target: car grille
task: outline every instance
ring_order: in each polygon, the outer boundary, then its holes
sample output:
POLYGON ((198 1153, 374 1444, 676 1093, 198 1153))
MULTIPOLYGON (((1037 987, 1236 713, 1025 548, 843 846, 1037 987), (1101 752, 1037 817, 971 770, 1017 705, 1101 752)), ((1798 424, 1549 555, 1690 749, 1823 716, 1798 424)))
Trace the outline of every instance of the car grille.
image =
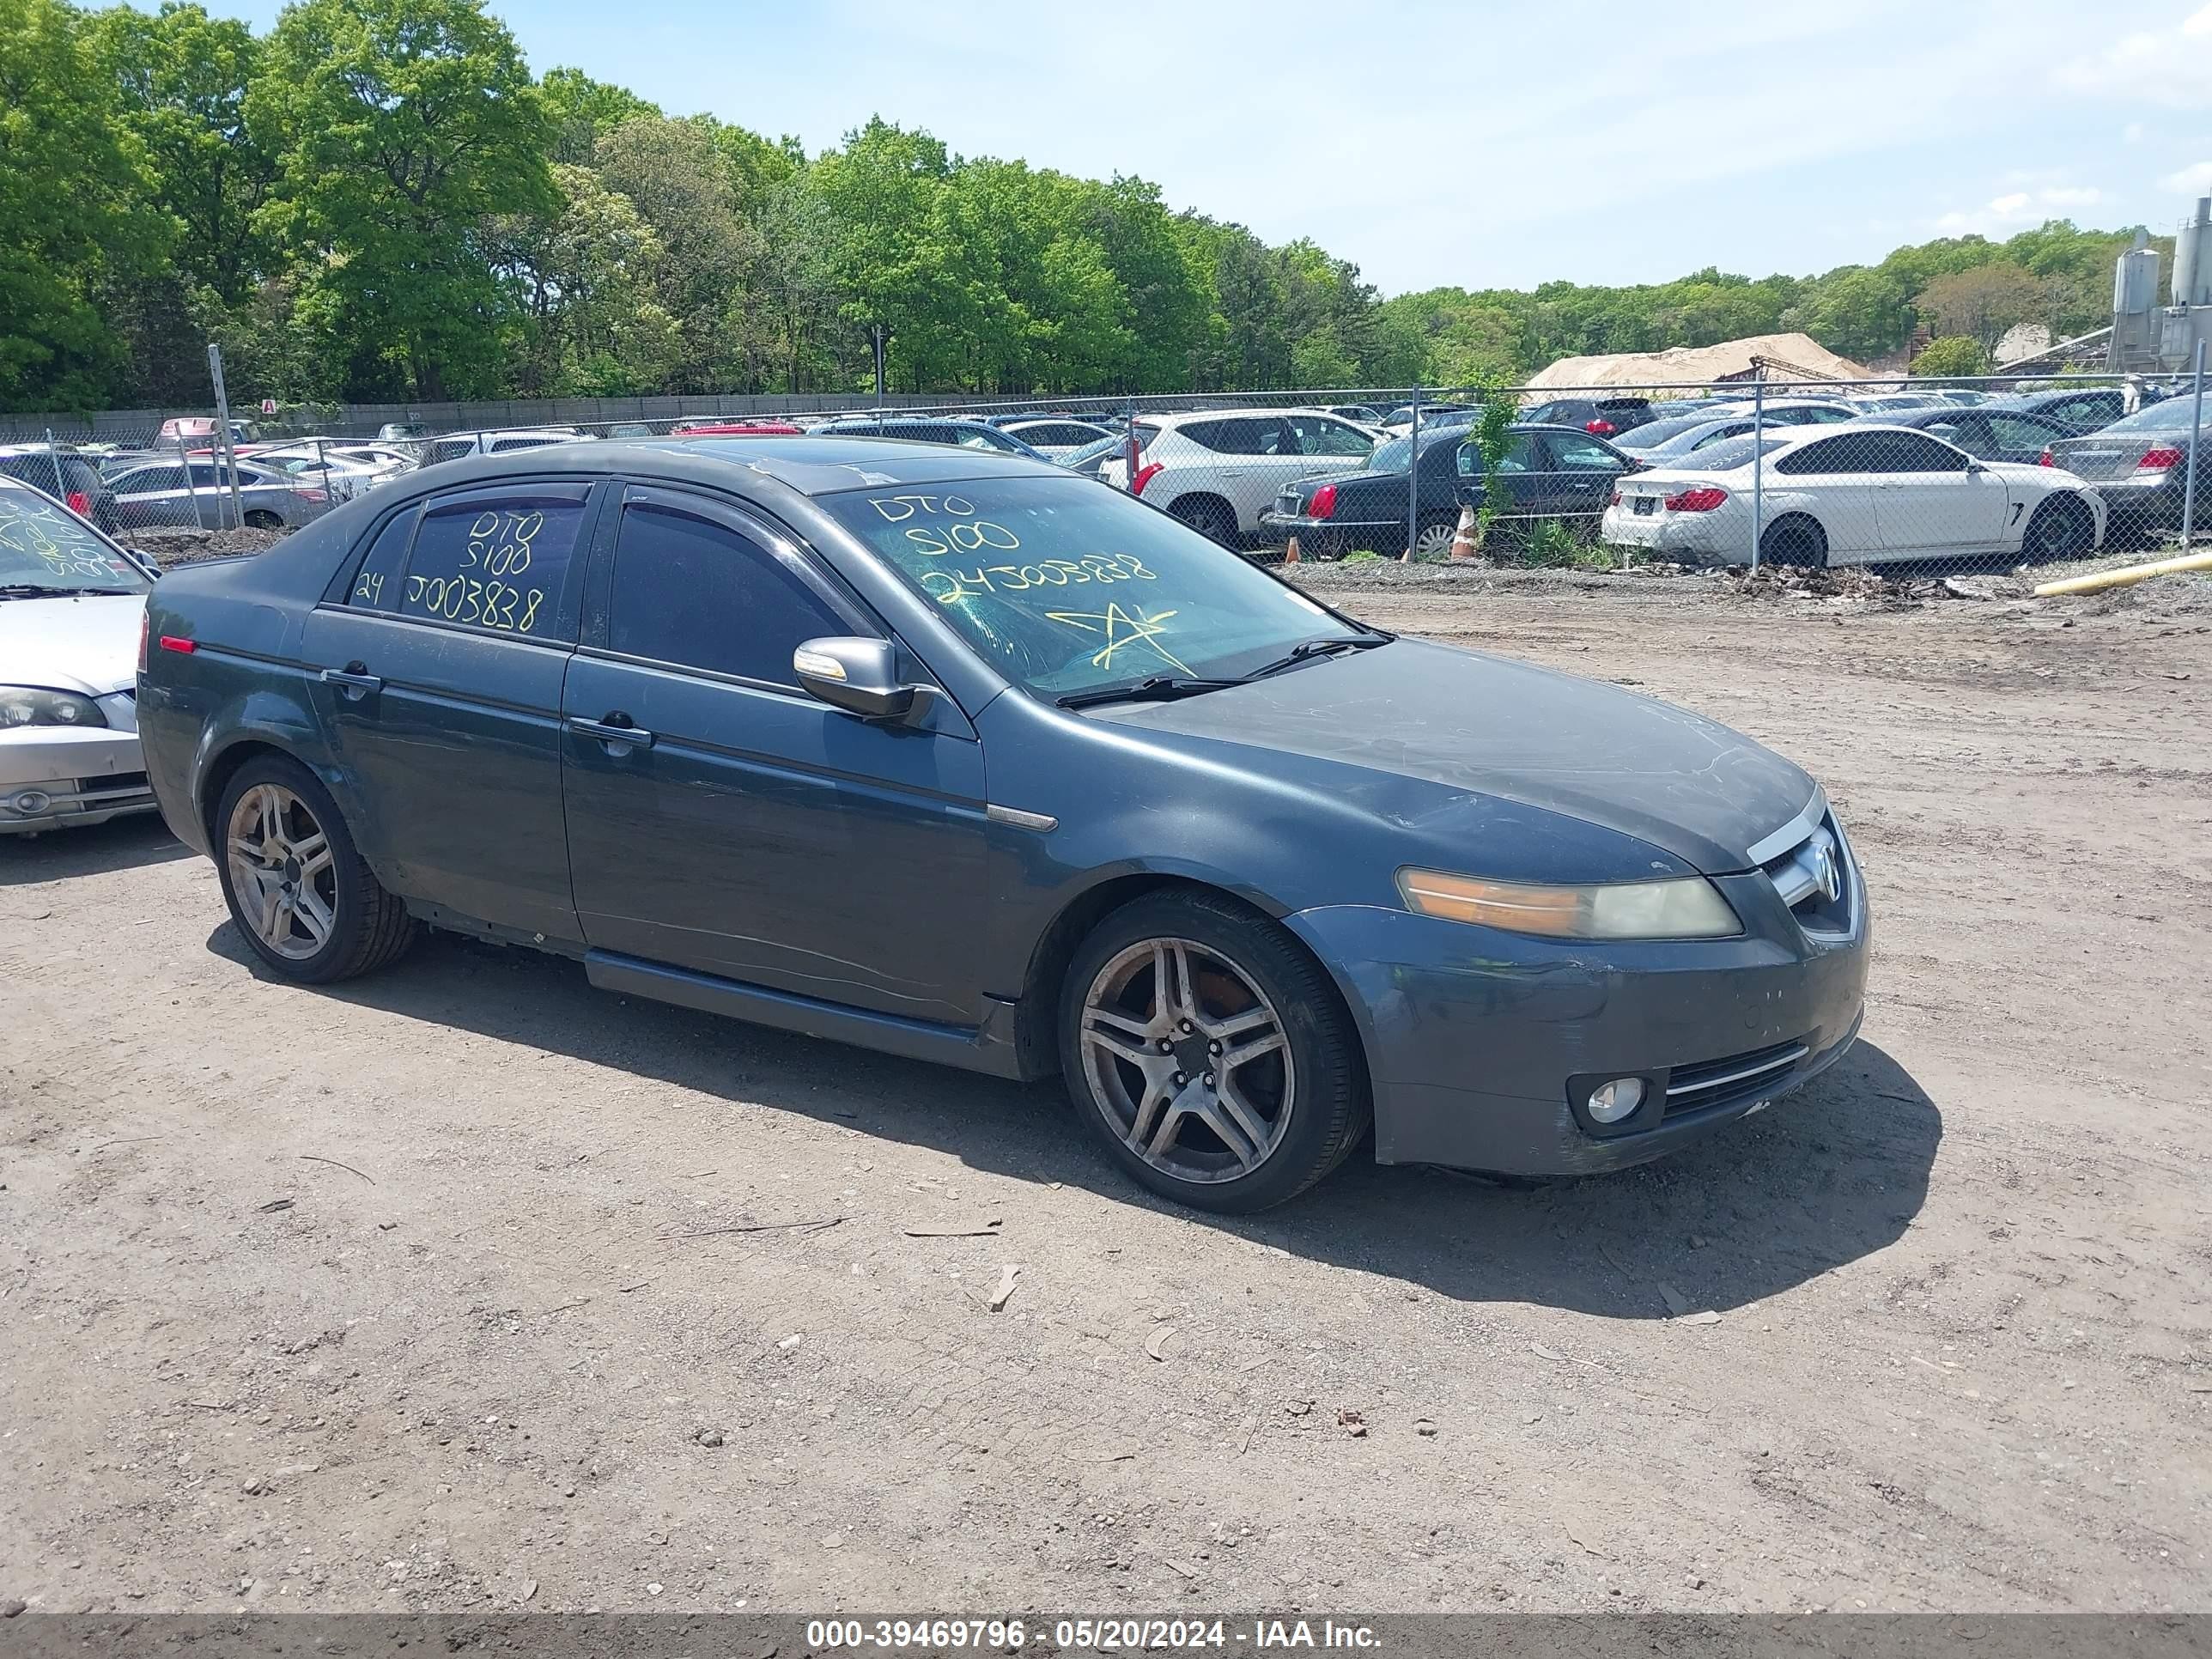
POLYGON ((1663 1112, 1667 1119, 1737 1104, 1777 1089, 1810 1050, 1806 1042, 1792 1042, 1692 1066, 1674 1067, 1668 1074, 1663 1112))
POLYGON ((76 788, 80 795, 87 797, 144 792, 149 788, 148 775, 143 771, 117 773, 98 777, 76 779, 76 788))
POLYGON ((1790 848, 1759 866, 1806 933, 1824 936, 1848 935, 1854 927, 1854 884, 1850 851, 1831 812, 1810 833, 1790 848))

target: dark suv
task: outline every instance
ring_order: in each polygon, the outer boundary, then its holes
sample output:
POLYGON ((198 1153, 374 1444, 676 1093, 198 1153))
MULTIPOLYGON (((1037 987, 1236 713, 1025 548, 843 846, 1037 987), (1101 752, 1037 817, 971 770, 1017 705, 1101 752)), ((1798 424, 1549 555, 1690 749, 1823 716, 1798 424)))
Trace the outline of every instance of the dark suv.
POLYGON ((1528 423, 1577 427, 1595 436, 1611 439, 1657 418, 1649 399, 1640 396, 1628 397, 1567 397, 1540 404, 1522 411, 1522 420, 1528 423))
POLYGON ((113 494, 93 462, 70 446, 0 445, 0 472, 39 489, 63 503, 104 531, 112 534, 121 528, 113 494))

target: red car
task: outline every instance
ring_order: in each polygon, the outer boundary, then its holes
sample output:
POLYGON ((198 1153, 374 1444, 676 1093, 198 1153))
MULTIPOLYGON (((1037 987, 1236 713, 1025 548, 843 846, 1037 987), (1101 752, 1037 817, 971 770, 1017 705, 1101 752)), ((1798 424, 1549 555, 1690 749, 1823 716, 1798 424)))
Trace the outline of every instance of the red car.
POLYGON ((769 420, 752 420, 709 416, 689 418, 674 422, 670 428, 671 436, 804 436, 802 428, 787 422, 769 420))

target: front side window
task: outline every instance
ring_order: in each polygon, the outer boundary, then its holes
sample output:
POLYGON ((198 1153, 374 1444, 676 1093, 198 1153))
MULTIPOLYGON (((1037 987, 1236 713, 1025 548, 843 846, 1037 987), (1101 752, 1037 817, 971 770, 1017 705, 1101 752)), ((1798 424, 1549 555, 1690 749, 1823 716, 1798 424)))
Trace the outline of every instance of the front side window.
POLYGON ((121 475, 113 481, 112 489, 118 495, 148 494, 185 488, 185 468, 181 465, 143 468, 121 475))
POLYGON ((1549 441, 1553 465, 1559 470, 1582 471, 1617 472, 1622 470, 1622 463, 1608 448, 1596 442, 1554 435, 1549 441))
POLYGON ((1306 639, 1359 636, 1311 601, 1161 512, 1080 478, 1024 477, 966 481, 944 489, 859 490, 818 498, 819 505, 915 590, 934 600, 954 630, 1001 673, 1044 697, 1138 684, 1154 677, 1231 677, 1272 662, 1306 639))
POLYGON ((66 592, 143 592, 150 584, 142 571, 107 541, 42 493, 12 487, 0 489, 0 589, 57 589, 66 592))
POLYGON ((808 639, 849 634, 852 629, 790 563, 748 534, 672 503, 633 501, 626 506, 617 547, 608 623, 607 648, 628 656, 780 686, 795 686, 792 664, 794 649, 808 639))
POLYGON ((516 489, 434 503, 422 515, 396 596, 384 600, 399 616, 453 623, 520 638, 573 639, 573 626, 562 615, 567 574, 584 521, 586 492, 582 487, 516 489))
POLYGON ((1373 447, 1372 441, 1355 428, 1333 418, 1316 416, 1290 416, 1290 423, 1297 438, 1300 453, 1307 455, 1336 457, 1363 457, 1370 454, 1373 447))

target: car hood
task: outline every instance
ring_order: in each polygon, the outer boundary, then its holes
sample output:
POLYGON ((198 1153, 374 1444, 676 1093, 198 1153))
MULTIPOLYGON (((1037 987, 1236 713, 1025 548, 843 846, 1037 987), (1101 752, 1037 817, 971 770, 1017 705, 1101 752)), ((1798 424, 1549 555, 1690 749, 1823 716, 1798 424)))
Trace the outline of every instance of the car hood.
POLYGON ((134 685, 144 597, 120 596, 0 599, 0 676, 6 683, 75 691, 98 697, 134 685))
POLYGON ((1116 704, 1094 711, 1125 726, 1300 755, 1405 781, 1411 787, 1388 810, 1426 819, 1458 795, 1486 795, 1580 820, 1638 839, 1710 875, 1748 868, 1748 849, 1805 809, 1814 782, 1801 768, 1717 722, 1615 687, 1498 657, 1402 639, 1385 647, 1328 659, 1260 681, 1169 702, 1116 704))

